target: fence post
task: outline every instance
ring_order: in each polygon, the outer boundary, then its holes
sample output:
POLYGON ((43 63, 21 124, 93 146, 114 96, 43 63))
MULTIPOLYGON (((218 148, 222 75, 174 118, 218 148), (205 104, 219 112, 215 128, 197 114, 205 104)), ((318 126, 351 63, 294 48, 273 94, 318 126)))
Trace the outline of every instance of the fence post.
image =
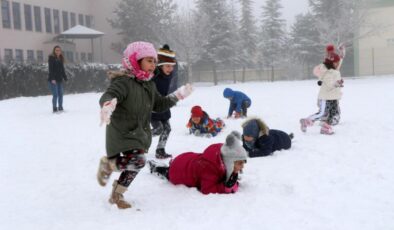
POLYGON ((372 48, 372 75, 375 76, 375 55, 374 48, 372 48))
POLYGON ((245 76, 246 72, 245 74, 246 69, 247 68, 243 67, 242 72, 242 81, 244 84, 245 80, 245 76))
POLYGON ((236 73, 234 68, 233 71, 233 83, 236 84, 236 73))

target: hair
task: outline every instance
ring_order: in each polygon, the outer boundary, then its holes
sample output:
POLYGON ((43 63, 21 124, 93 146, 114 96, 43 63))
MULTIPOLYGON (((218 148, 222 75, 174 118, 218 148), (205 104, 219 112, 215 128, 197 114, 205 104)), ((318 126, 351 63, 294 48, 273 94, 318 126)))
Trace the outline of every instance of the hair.
MULTIPOLYGON (((57 48, 61 49, 61 47, 57 45, 55 46, 54 47, 51 55, 56 58, 58 58, 55 52, 55 51, 57 48)), ((65 61, 65 59, 62 53, 61 53, 59 57, 59 58, 63 64, 65 61)))
POLYGON ((328 70, 333 69, 335 69, 334 64, 332 61, 326 61, 323 63, 328 70))

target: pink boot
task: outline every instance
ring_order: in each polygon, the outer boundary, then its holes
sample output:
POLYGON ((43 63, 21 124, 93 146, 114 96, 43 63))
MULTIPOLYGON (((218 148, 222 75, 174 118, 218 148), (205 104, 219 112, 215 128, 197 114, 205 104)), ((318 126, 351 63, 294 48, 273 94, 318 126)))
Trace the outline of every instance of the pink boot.
POLYGON ((334 134, 334 131, 333 131, 331 126, 325 122, 324 122, 321 127, 320 133, 326 135, 330 135, 334 134))
POLYGON ((313 121, 307 118, 303 119, 301 119, 300 122, 301 126, 301 130, 302 132, 306 132, 307 131, 307 127, 310 126, 314 125, 313 124, 313 121))

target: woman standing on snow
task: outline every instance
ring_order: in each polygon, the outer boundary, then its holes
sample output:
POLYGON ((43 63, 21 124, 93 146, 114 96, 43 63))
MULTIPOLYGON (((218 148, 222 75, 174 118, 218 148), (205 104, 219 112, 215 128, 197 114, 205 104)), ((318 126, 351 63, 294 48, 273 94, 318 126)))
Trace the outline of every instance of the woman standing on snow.
POLYGON ((60 46, 55 46, 53 49, 52 53, 48 58, 48 69, 49 67, 48 84, 50 89, 53 97, 52 98, 53 112, 62 112, 63 110, 63 80, 67 81, 67 77, 65 73, 64 62, 64 57, 61 50, 60 46))
POLYGON ((106 156, 102 157, 100 161, 97 177, 98 181, 101 186, 105 186, 109 178, 113 171, 121 172, 119 179, 114 181, 111 195, 109 201, 112 204, 116 204, 118 208, 123 209, 132 207, 122 196, 139 172, 145 165, 146 159, 145 154, 150 147, 152 138, 150 126, 151 115, 152 111, 160 112, 166 110, 175 105, 177 101, 190 95, 192 90, 190 85, 182 86, 173 93, 165 97, 161 96, 157 90, 153 81, 151 81, 156 66, 157 58, 157 52, 151 43, 139 41, 129 44, 123 54, 122 64, 124 69, 123 71, 110 73, 111 80, 111 84, 100 99, 101 113, 101 122, 107 124, 106 131, 106 156))

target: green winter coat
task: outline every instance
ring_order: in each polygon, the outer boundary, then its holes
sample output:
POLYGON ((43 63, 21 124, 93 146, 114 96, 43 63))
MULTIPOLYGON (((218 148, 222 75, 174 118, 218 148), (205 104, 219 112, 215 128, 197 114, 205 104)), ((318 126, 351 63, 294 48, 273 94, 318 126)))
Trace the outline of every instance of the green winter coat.
POLYGON ((178 100, 175 96, 171 95, 165 97, 161 96, 157 90, 154 82, 150 81, 141 81, 123 74, 117 76, 113 74, 110 86, 100 99, 100 107, 105 102, 110 100, 116 97, 118 102, 115 109, 112 114, 110 123, 106 128, 106 149, 108 157, 116 156, 118 153, 134 149, 141 149, 147 152, 151 144, 152 139, 151 135, 150 122, 152 111, 159 112, 164 111, 175 105, 178 100))

